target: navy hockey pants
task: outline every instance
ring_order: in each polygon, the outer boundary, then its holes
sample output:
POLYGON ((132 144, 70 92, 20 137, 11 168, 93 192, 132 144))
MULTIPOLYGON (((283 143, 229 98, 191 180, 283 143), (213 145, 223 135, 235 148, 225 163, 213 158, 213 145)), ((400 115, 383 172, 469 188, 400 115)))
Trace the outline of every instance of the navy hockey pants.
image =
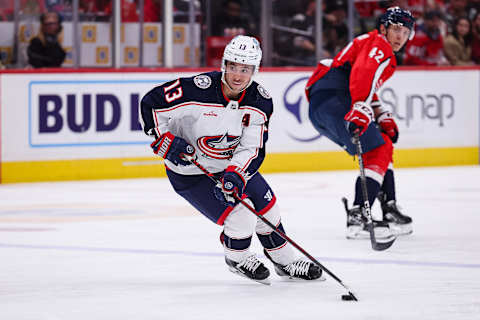
MULTIPOLYGON (((350 110, 351 98, 348 90, 343 89, 323 88, 325 80, 322 78, 313 85, 310 91, 309 118, 317 131, 346 150, 351 155, 356 155, 356 146, 351 142, 352 137, 346 127, 344 116, 350 110)), ((364 153, 374 149, 384 144, 385 142, 376 124, 372 121, 365 133, 360 136, 362 147, 364 153)))
MULTIPOLYGON (((222 202, 215 198, 213 191, 215 184, 210 178, 205 175, 182 175, 172 171, 167 168, 167 175, 174 190, 205 216, 215 223, 222 225, 229 213, 233 210, 233 206, 227 206, 222 202)), ((274 204, 276 199, 272 190, 261 174, 257 172, 250 179, 247 183, 244 193, 252 201, 257 212, 264 215, 274 204)))

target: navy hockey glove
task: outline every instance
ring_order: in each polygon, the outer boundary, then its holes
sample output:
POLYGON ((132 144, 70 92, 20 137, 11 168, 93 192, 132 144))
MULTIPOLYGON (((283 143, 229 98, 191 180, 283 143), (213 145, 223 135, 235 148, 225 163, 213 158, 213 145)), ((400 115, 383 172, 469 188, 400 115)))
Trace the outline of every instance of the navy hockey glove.
POLYGON ((246 182, 244 178, 244 174, 241 169, 235 166, 228 166, 224 172, 220 180, 220 183, 215 186, 214 190, 214 194, 217 199, 230 206, 234 206, 236 203, 233 193, 234 193, 241 198, 243 194, 245 188, 246 182))
POLYGON ((189 155, 193 155, 195 151, 194 147, 186 142, 183 138, 177 137, 170 133, 171 132, 167 132, 161 136, 154 141, 151 145, 154 153, 160 156, 165 159, 172 161, 176 165, 188 165, 192 164, 188 161, 183 159, 182 155, 186 154, 189 155))
POLYGON ((392 115, 390 112, 386 111, 377 116, 377 122, 380 126, 382 131, 389 136, 392 142, 395 143, 398 141, 399 133, 398 127, 394 120, 392 115))
POLYGON ((359 135, 362 135, 367 129, 373 118, 373 111, 366 103, 362 102, 355 102, 352 107, 350 111, 345 115, 344 119, 346 122, 346 126, 349 133, 353 136, 358 132, 359 135))

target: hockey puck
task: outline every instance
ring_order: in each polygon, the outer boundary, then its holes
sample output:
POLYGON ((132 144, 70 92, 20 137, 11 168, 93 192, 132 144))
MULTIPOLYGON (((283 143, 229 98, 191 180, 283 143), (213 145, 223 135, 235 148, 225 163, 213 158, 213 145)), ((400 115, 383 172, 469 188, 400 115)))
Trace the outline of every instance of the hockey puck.
POLYGON ((351 295, 347 294, 345 294, 341 296, 341 299, 344 301, 353 301, 354 299, 351 295))

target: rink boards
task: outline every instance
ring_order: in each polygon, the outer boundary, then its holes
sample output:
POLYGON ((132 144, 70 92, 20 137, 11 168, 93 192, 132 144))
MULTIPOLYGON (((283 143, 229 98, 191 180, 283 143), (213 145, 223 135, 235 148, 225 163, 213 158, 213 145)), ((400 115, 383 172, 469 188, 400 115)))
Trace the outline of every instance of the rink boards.
MULTIPOLYGON (((138 117, 138 102, 151 88, 169 80, 211 70, 200 69, 194 70, 182 69, 166 72, 159 70, 109 70, 24 71, 6 71, 0 73, 0 175, 2 183, 36 181, 46 181, 166 176, 161 158, 152 156, 149 146, 151 139, 143 134, 138 117)), ((475 164, 479 164, 479 70, 475 68, 448 69, 404 69, 399 70, 379 91, 379 96, 385 106, 393 112, 400 130, 400 137, 396 147, 394 158, 396 167, 406 167, 475 164)), ((263 69, 255 79, 267 89, 274 101, 274 113, 270 122, 267 155, 261 172, 275 172, 356 169, 356 161, 337 146, 315 132, 308 119, 308 105, 304 93, 304 87, 312 69, 278 69, 263 69)))

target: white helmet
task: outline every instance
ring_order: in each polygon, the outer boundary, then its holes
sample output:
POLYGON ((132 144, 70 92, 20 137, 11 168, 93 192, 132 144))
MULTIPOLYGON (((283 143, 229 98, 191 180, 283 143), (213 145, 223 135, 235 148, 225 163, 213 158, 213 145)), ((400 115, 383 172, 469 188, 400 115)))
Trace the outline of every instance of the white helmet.
POLYGON ((226 65, 226 61, 236 62, 238 63, 255 66, 254 73, 258 72, 262 56, 262 51, 259 44, 258 40, 250 36, 238 35, 231 40, 227 45, 224 50, 221 67, 221 71, 225 72, 226 65))

